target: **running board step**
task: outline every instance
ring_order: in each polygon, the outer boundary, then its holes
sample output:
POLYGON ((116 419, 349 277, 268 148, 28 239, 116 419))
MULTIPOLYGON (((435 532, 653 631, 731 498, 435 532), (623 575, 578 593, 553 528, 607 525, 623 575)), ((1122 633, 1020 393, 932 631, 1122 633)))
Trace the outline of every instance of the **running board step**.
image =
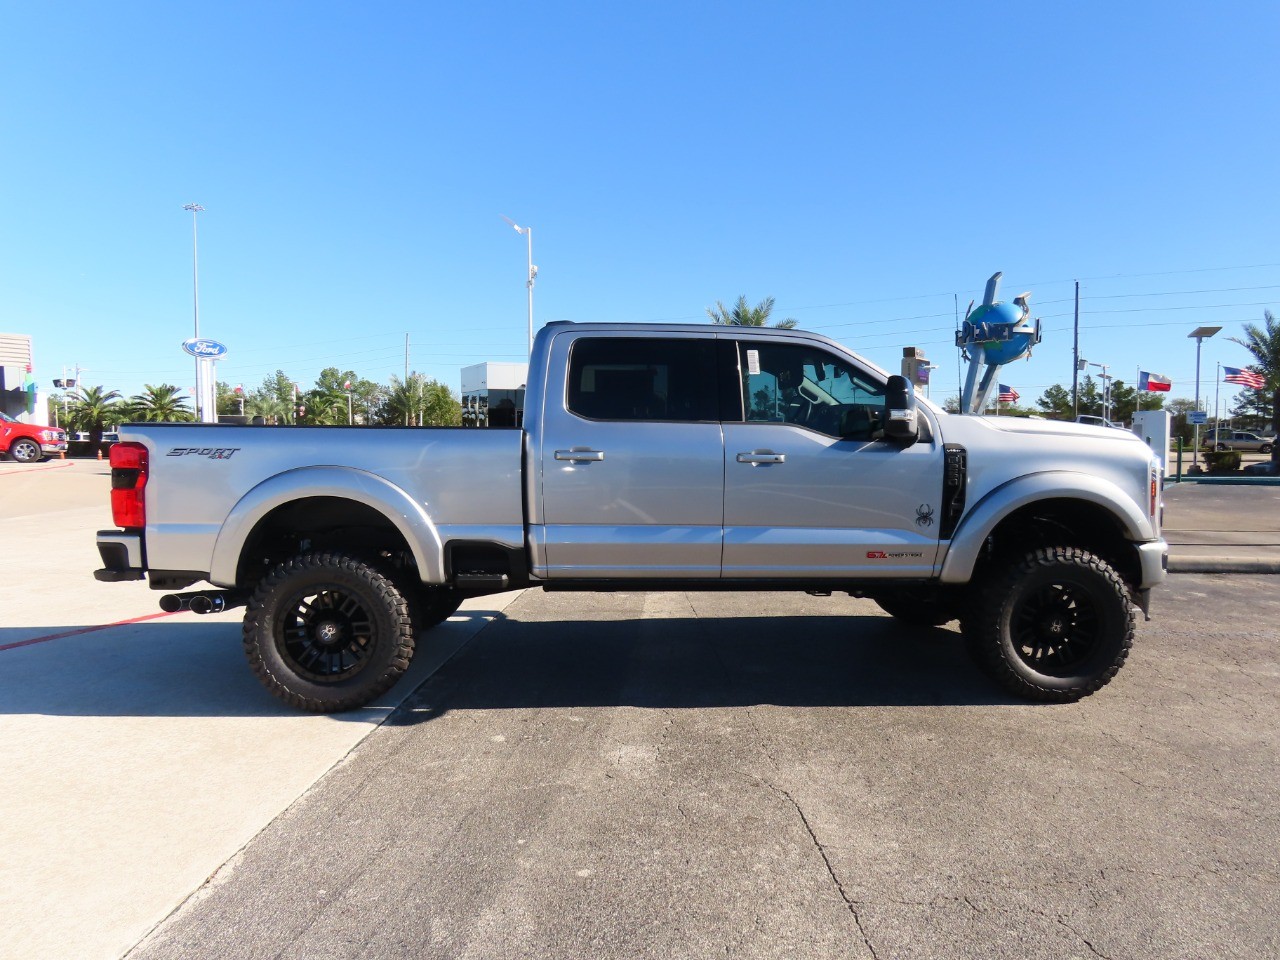
POLYGON ((454 586, 460 590, 471 590, 476 589, 499 592, 508 589, 509 579, 508 574, 498 573, 458 573, 454 579, 454 586))

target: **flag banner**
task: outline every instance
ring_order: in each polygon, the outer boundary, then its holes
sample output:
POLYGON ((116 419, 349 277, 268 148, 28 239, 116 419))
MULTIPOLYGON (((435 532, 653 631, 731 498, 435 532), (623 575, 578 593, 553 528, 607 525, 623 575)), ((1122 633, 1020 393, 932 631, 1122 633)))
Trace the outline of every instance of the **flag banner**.
POLYGON ((1171 390, 1172 382, 1169 377, 1145 371, 1140 371, 1138 389, 1142 391, 1155 392, 1167 392, 1171 390))
POLYGON ((1265 385, 1265 378, 1260 374, 1250 370, 1223 366, 1224 382, 1245 386, 1257 390, 1263 389, 1265 385))
POLYGON ((998 402, 1011 403, 1017 402, 1021 395, 1013 388, 1000 383, 999 387, 998 402))

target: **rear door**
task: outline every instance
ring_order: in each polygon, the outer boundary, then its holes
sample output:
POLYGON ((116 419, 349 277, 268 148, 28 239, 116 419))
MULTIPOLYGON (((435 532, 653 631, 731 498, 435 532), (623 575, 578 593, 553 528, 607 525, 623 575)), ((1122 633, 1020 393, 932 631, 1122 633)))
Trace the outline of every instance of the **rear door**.
POLYGON ((737 360, 743 396, 743 421, 725 423, 725 534, 723 570, 724 578, 915 577, 931 575, 939 547, 938 524, 942 485, 942 452, 940 443, 920 442, 905 448, 872 438, 883 416, 884 385, 880 377, 821 345, 741 338, 737 360))
POLYGON ((623 337, 565 333, 554 338, 548 369, 562 372, 555 383, 548 383, 539 456, 542 471, 540 524, 534 523, 535 569, 549 579, 666 578, 717 578, 720 574, 724 484, 724 449, 717 403, 716 340, 706 335, 672 333, 623 337))

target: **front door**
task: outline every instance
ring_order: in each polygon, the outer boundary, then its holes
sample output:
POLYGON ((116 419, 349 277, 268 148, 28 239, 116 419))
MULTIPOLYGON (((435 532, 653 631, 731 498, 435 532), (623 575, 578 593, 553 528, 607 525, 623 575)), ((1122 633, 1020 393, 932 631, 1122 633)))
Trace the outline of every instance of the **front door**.
POLYGON ((743 422, 725 423, 725 533, 723 571, 724 578, 865 578, 930 576, 937 554, 943 471, 941 443, 923 442, 904 448, 874 438, 883 414, 884 390, 882 379, 822 346, 743 339, 738 345, 745 414, 743 422))

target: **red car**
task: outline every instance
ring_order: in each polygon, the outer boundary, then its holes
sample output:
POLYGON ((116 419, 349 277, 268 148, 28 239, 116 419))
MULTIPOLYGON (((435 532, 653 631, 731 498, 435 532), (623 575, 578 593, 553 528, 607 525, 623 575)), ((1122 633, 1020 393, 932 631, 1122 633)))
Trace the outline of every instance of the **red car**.
POLYGON ((21 463, 36 463, 46 455, 67 451, 67 433, 62 429, 41 425, 23 424, 0 411, 0 453, 6 453, 14 460, 21 463))

